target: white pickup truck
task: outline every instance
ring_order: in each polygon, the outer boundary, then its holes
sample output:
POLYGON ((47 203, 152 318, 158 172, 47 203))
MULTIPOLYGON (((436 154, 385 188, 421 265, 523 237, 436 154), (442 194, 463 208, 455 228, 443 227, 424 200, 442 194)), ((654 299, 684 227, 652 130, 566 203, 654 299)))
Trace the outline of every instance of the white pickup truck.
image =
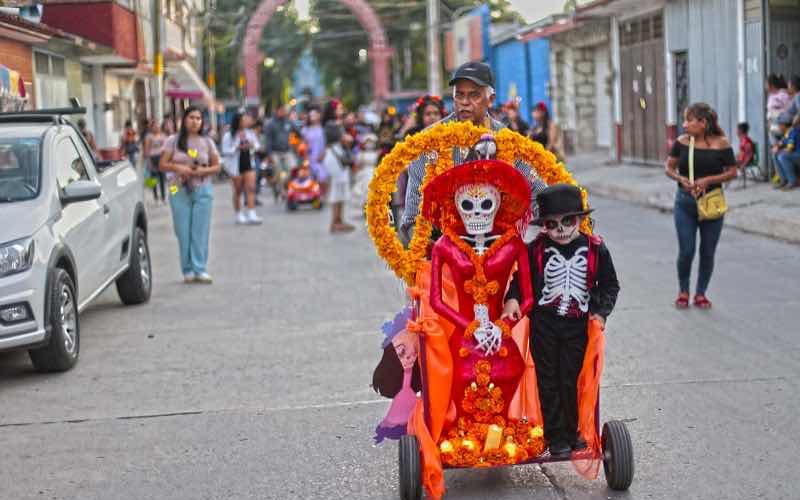
POLYGON ((63 115, 84 112, 77 107, 55 110, 0 114, 0 350, 27 349, 35 369, 42 371, 66 371, 78 361, 80 346, 80 312, 109 285, 114 282, 123 304, 139 304, 149 300, 152 282, 142 181, 129 161, 96 161, 81 134, 63 115))

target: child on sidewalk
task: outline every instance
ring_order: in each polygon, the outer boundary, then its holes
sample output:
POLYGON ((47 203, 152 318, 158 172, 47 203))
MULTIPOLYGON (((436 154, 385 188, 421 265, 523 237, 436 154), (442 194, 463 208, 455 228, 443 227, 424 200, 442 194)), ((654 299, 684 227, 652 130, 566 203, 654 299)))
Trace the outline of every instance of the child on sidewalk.
MULTIPOLYGON (((578 434, 578 416, 577 383, 586 350, 588 321, 593 318, 603 325, 616 304, 619 286, 611 255, 600 237, 582 234, 579 230, 582 220, 593 210, 583 210, 580 189, 569 184, 554 184, 537 195, 539 217, 534 224, 543 226, 543 230, 535 240, 528 244, 528 251, 535 301, 529 316, 531 323, 531 346, 536 370, 545 435, 552 457, 563 457, 586 446, 578 434)), ((520 317, 519 292, 519 276, 515 275, 507 296, 502 317, 517 321, 520 317)))
POLYGON ((775 188, 785 190, 791 190, 798 187, 797 176, 797 168, 800 163, 800 152, 798 149, 800 138, 800 128, 792 125, 792 117, 786 114, 779 116, 778 123, 784 138, 773 146, 773 153, 775 157, 780 182, 775 188))

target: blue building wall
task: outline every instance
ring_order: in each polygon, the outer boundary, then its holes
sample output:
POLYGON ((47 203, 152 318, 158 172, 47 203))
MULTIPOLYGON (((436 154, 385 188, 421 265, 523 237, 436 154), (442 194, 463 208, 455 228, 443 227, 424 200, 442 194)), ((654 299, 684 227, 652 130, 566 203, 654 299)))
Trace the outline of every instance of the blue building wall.
POLYGON ((515 39, 512 39, 493 46, 493 70, 495 74, 495 89, 497 93, 497 104, 503 104, 509 101, 515 93, 521 99, 520 108, 523 117, 527 122, 529 114, 526 110, 530 110, 529 74, 525 44, 515 39))
POLYGON ((531 119, 531 112, 536 103, 543 101, 551 108, 551 103, 549 93, 550 71, 550 45, 548 39, 539 39, 526 42, 511 38, 492 47, 492 65, 495 77, 498 104, 502 104, 510 100, 514 88, 520 100, 520 114, 523 119, 530 123, 531 119))
MULTIPOLYGON (((543 102, 547 105, 548 109, 552 109, 552 104, 550 96, 550 43, 548 39, 536 39, 527 43, 528 66, 531 80, 530 87, 530 98, 531 108, 539 102, 543 102)), ((530 111, 527 116, 530 117, 530 111)))

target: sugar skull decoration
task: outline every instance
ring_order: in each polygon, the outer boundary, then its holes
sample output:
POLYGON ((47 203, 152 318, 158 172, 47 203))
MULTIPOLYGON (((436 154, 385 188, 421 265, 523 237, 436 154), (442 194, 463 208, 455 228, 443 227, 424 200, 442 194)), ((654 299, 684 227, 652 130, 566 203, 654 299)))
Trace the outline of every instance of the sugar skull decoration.
POLYGON ((457 190, 455 196, 455 204, 467 233, 474 236, 489 234, 493 229, 495 217, 499 209, 501 198, 499 191, 493 186, 489 184, 467 184, 457 190))

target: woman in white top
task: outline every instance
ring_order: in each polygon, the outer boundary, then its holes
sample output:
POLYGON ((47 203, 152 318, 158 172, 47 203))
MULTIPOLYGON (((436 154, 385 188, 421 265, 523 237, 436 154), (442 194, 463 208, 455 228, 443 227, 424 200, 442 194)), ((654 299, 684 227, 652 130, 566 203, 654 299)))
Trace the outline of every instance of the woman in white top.
POLYGON ((259 148, 258 138, 255 133, 251 130, 252 120, 249 115, 238 113, 232 119, 230 130, 225 133, 222 142, 222 151, 225 170, 231 177, 233 188, 233 206, 236 213, 236 224, 259 224, 263 221, 255 212, 256 171, 254 167, 254 151, 259 148), (244 190, 246 199, 247 213, 241 210, 241 195, 244 190))

